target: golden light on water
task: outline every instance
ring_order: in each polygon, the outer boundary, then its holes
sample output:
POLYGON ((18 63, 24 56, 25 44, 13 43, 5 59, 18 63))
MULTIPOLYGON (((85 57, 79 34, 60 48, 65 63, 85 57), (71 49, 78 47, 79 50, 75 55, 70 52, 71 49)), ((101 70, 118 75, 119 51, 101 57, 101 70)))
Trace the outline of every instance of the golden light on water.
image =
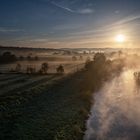
POLYGON ((126 39, 125 35, 121 34, 119 34, 115 37, 115 41, 119 43, 124 43, 126 39))

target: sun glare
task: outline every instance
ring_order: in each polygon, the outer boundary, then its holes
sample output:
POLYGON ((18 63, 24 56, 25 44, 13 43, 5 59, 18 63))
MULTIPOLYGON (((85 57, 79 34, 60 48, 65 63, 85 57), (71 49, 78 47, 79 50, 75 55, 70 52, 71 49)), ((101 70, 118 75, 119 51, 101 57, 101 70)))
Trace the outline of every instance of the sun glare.
POLYGON ((125 36, 123 34, 119 34, 115 37, 115 41, 119 43, 121 43, 125 42, 125 36))

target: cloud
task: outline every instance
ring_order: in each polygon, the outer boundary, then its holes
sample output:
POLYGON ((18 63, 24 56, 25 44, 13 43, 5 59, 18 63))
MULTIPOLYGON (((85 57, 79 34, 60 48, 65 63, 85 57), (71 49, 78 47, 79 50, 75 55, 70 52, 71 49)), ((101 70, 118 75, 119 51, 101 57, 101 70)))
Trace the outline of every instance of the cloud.
MULTIPOLYGON (((75 30, 83 28, 83 25, 80 23, 71 23, 67 24, 62 24, 54 26, 53 29, 56 30, 60 31, 61 29, 61 31, 68 30, 72 31, 72 30, 76 31, 75 30)), ((69 34, 68 32, 67 34, 69 34)))
POLYGON ((51 4, 55 5, 57 7, 65 10, 72 13, 75 13, 75 11, 71 9, 58 4, 54 2, 51 2, 51 4))
POLYGON ((94 13, 94 10, 89 8, 82 9, 76 10, 74 10, 70 8, 66 7, 54 2, 52 2, 50 3, 57 7, 72 13, 83 14, 89 14, 94 13))
MULTIPOLYGON (((87 36, 90 35, 93 36, 93 35, 101 35, 101 36, 104 36, 105 35, 106 36, 107 34, 115 31, 118 31, 121 30, 121 29, 126 32, 126 28, 125 28, 126 26, 123 27, 123 25, 134 21, 133 21, 138 20, 140 19, 140 15, 133 15, 133 16, 128 16, 128 17, 125 17, 122 19, 115 22, 114 23, 108 25, 105 25, 103 27, 100 27, 95 29, 82 30, 83 31, 73 32, 73 33, 70 33, 70 35, 73 35, 73 36, 85 36, 85 35, 87 36), (124 28, 122 29, 122 27, 124 28)), ((127 32, 129 32, 130 31, 130 28, 129 29, 127 29, 127 32)), ((138 25, 139 25, 139 22, 138 25)), ((136 23, 135 23, 136 24, 136 23)), ((136 26, 136 25, 135 25, 136 26)))
POLYGON ((118 22, 116 23, 118 24, 122 24, 126 23, 137 20, 138 19, 140 19, 140 15, 136 15, 134 16, 129 16, 118 22))
POLYGON ((84 14, 90 14, 94 12, 95 11, 89 8, 85 8, 87 9, 82 9, 77 11, 77 13, 84 14))
POLYGON ((0 27, 0 32, 6 33, 9 32, 24 32, 24 30, 18 29, 11 29, 0 27))
POLYGON ((48 39, 44 38, 39 38, 41 39, 35 39, 29 40, 32 42, 48 42, 48 39))

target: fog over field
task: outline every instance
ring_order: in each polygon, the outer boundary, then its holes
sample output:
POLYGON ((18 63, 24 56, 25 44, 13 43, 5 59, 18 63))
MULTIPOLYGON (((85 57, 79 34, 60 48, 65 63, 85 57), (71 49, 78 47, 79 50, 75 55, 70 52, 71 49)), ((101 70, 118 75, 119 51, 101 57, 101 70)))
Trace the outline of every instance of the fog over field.
POLYGON ((140 140, 140 0, 0 0, 0 140, 140 140))

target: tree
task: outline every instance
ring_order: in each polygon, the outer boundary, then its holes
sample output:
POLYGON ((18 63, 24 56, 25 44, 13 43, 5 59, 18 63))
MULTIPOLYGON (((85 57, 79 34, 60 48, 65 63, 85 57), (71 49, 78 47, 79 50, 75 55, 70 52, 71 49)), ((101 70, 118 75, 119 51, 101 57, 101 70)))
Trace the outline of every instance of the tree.
POLYGON ((76 61, 77 59, 76 55, 75 57, 74 55, 72 58, 73 61, 76 61))
POLYGON ((16 61, 17 61, 17 57, 10 52, 4 52, 0 57, 0 63, 10 63, 16 61))
POLYGON ((21 61, 25 59, 23 58, 25 57, 21 56, 19 58, 21 61))
POLYGON ((21 70, 21 64, 18 63, 16 66, 15 70, 16 72, 20 72, 21 70))
POLYGON ((56 69, 57 73, 62 74, 64 73, 64 67, 61 65, 59 65, 56 69))
POLYGON ((93 65, 93 61, 90 60, 90 57, 87 57, 85 64, 85 68, 87 69, 91 69, 89 68, 93 65))
POLYGON ((106 58, 104 54, 105 53, 96 53, 93 59, 94 59, 94 62, 100 64, 104 64, 106 62, 106 58))
POLYGON ((121 57, 123 53, 121 50, 119 51, 118 52, 119 57, 121 57))
POLYGON ((31 74, 35 73, 36 70, 35 67, 29 66, 27 66, 26 72, 28 73, 26 74, 31 74))
POLYGON ((48 63, 44 62, 46 63, 42 63, 41 67, 41 71, 40 69, 41 73, 47 74, 49 67, 48 63))
POLYGON ((35 55, 34 60, 38 61, 36 60, 39 60, 38 56, 36 56, 35 55))
POLYGON ((28 62, 29 61, 33 58, 29 55, 27 57, 28 62))
POLYGON ((4 57, 8 57, 12 55, 11 52, 4 52, 3 55, 4 57))
POLYGON ((79 58, 82 62, 83 59, 83 56, 81 54, 79 58))

